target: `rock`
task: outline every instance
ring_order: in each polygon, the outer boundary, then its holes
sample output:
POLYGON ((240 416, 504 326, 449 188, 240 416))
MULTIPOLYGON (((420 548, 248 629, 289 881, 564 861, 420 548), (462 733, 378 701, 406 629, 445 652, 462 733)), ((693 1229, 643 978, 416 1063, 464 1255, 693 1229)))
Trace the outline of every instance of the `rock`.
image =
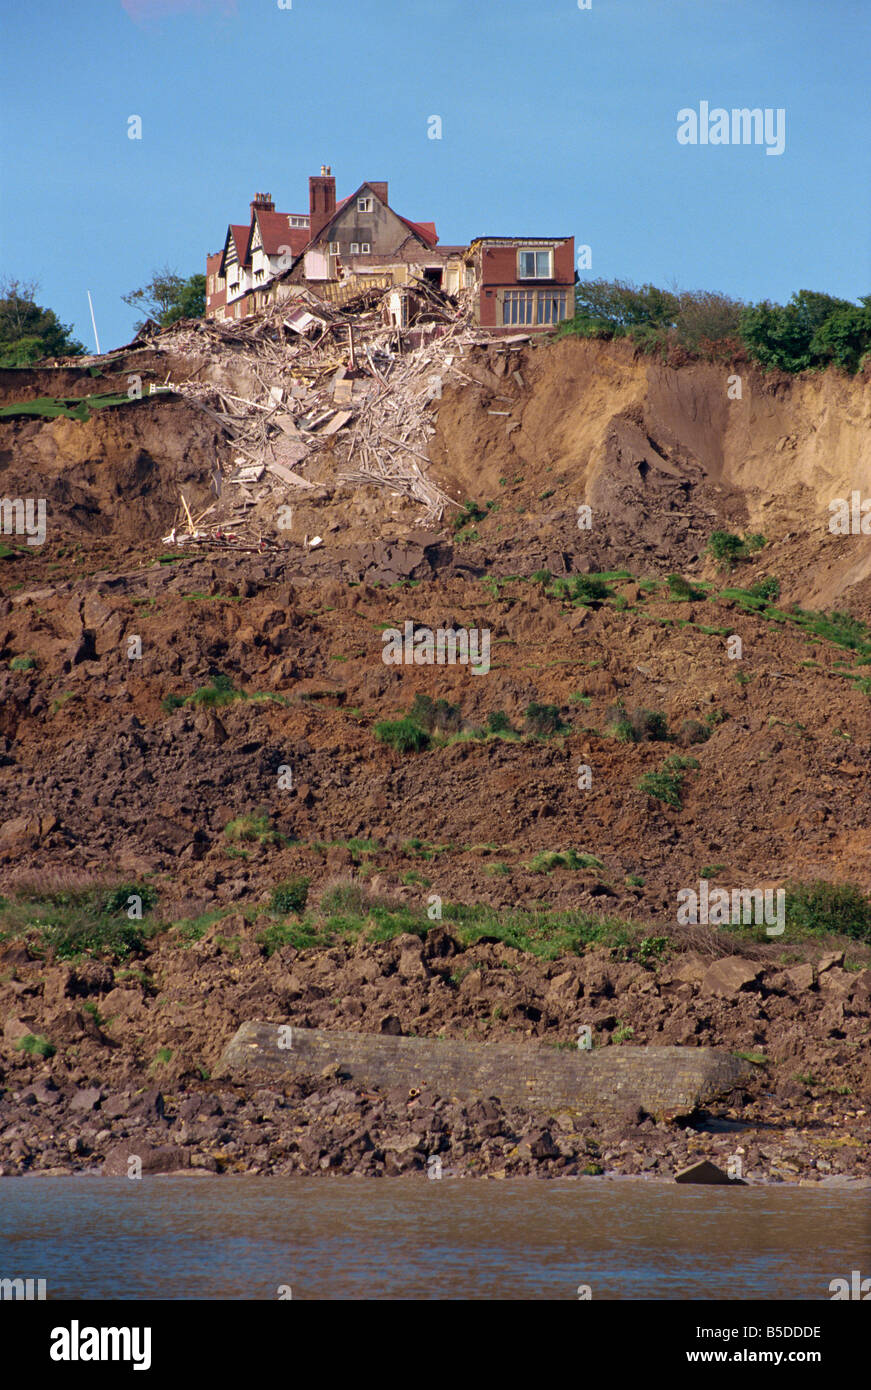
POLYGON ((546 993, 548 998, 562 1003, 576 1000, 581 992, 581 984, 574 971, 564 971, 550 980, 546 993))
POLYGON ((87 1112, 95 1110, 103 1099, 103 1092, 99 1086, 78 1090, 69 1102, 70 1110, 76 1112, 87 1112))
POLYGON ((105 1119, 117 1119, 128 1115, 130 1111, 132 1102, 129 1093, 110 1095, 101 1105, 101 1117, 105 1119))
POLYGON ((140 1095, 132 1097, 127 1113, 132 1116, 140 1117, 148 1122, 162 1121, 164 1117, 164 1099, 160 1090, 156 1088, 151 1088, 140 1095))
POLYGON ((60 1102, 62 1098, 60 1090, 50 1077, 43 1081, 37 1081, 32 1089, 37 1102, 42 1105, 52 1106, 60 1102))
POLYGON ((710 968, 710 962, 695 954, 689 954, 678 966, 671 971, 669 979, 692 984, 702 984, 707 973, 710 968))
POLYGON ((729 956, 716 961, 706 971, 701 983, 703 991, 725 997, 733 996, 758 979, 762 969, 758 964, 754 964, 739 956, 729 956))
POLYGON ((846 971, 837 966, 832 966, 821 975, 819 983, 820 990, 825 993, 835 993, 843 995, 851 994, 855 985, 855 976, 852 972, 846 971))
POLYGON ((33 1032, 33 1027, 19 1019, 13 1017, 6 1020, 4 1027, 4 1041, 14 1049, 22 1038, 29 1035, 33 1032))
POLYGON ((403 1036, 403 1029, 399 1018, 394 1014, 389 1014, 382 1017, 379 1026, 379 1033, 392 1036, 403 1036))
POLYGON ((414 938, 411 943, 402 947, 398 963, 398 974, 405 979, 425 979, 429 977, 430 973, 423 957, 423 950, 421 942, 414 938))
POLYGON ((145 1012, 145 1006, 142 997, 135 989, 115 988, 105 995, 100 1006, 101 1013, 109 1020, 119 1018, 125 1021, 145 1012))
POLYGON ((824 953, 817 962, 817 973, 820 975, 836 966, 842 966, 844 959, 844 951, 824 953))
POLYGON ((35 842, 39 836, 39 819, 35 817, 22 817, 13 818, 4 822, 0 826, 0 842, 11 844, 20 844, 26 842, 35 842))
POLYGON ((559 1150, 549 1130, 545 1129, 538 1134, 530 1137, 529 1146, 532 1159, 541 1160, 559 1157, 559 1150))
POLYGON ((83 629, 80 635, 70 646, 63 659, 63 669, 67 671, 83 662, 97 661, 95 641, 95 632, 91 629, 83 629))
POLYGON ((136 1170, 130 1159, 140 1159, 142 1175, 164 1174, 188 1168, 192 1165, 188 1151, 174 1145, 152 1146, 138 1141, 133 1137, 117 1144, 108 1152, 101 1171, 104 1176, 115 1177, 130 1177, 136 1170))
POLYGON ((726 1172, 707 1160, 703 1160, 679 1171, 675 1176, 675 1183, 713 1185, 748 1185, 742 1179, 730 1178, 726 1172))
POLYGON ((814 983, 814 970, 812 964, 804 963, 785 969, 784 974, 792 987, 796 990, 803 991, 812 988, 814 983))

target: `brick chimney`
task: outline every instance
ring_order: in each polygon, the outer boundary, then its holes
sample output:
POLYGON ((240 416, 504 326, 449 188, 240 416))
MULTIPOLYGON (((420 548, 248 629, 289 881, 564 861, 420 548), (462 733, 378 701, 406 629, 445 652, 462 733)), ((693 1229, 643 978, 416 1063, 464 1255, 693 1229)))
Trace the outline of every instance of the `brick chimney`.
POLYGON ((255 193, 254 199, 250 203, 250 210, 252 220, 256 209, 269 212, 274 212, 275 208, 274 202, 269 193, 255 193))
POLYGON ((385 205, 388 205, 388 185, 387 181, 368 181, 369 186, 385 205))
POLYGON ((331 175, 330 166, 321 165, 321 175, 309 177, 310 213, 310 240, 314 242, 335 213, 336 201, 336 186, 335 177, 331 175))

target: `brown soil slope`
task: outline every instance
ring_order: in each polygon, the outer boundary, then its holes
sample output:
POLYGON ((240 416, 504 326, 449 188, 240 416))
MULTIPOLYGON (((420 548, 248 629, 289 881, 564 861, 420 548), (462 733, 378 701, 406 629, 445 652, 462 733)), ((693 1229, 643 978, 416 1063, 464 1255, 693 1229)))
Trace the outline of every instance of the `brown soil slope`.
MULTIPOLYGON (((294 873, 311 876, 313 900, 331 878, 354 876, 396 901, 570 907, 623 914, 673 932, 677 895, 709 869, 711 885, 769 888, 791 877, 854 881, 871 890, 867 749, 871 732, 870 669, 816 628, 788 620, 791 603, 871 619, 868 538, 828 534, 829 501, 862 489, 869 459, 871 388, 833 373, 790 380, 704 362, 671 368, 617 344, 570 341, 509 351, 478 346, 462 356, 464 380, 433 402, 432 476, 453 498, 478 504, 463 530, 422 531, 411 500, 341 483, 339 456, 318 454, 315 496, 294 501, 293 530, 275 530, 275 495, 258 506, 273 545, 263 554, 169 548, 159 539, 177 517, 179 488, 193 508, 210 504, 213 475, 232 455, 206 414, 169 395, 101 411, 89 421, 0 418, 0 495, 48 498, 48 541, 38 548, 6 535, 0 567, 0 894, 47 876, 153 877, 167 923, 212 907, 255 909, 274 884, 294 873), (455 705, 454 729, 468 734, 500 710, 521 734, 530 702, 556 706, 566 730, 552 737, 437 739, 423 752, 400 754, 376 740, 374 724, 406 713, 417 694, 455 705), (382 631, 406 624, 490 630, 491 669, 477 677, 464 665, 384 665, 382 631), (557 576, 619 570, 607 598, 576 606, 529 577, 542 568, 557 576), (704 547, 714 529, 763 532, 768 544, 730 574, 718 573, 704 547), (646 794, 637 784, 673 754, 691 758, 676 806, 646 794), (661 712, 670 738, 621 742, 612 732, 620 709, 661 712), (253 699, 166 708, 167 696, 185 699, 220 675, 253 699), (572 848, 598 858, 602 868, 534 872, 533 855, 572 848), (736 591, 774 575, 782 591, 775 611, 751 612, 736 591), (261 810, 277 835, 239 844, 225 834, 228 823, 261 810), (662 579, 676 570, 709 588, 677 602, 662 579), (742 399, 727 396, 732 372, 741 375, 742 399), (582 504, 593 509, 590 530, 577 527, 582 504), (318 532, 326 544, 310 553, 301 540, 318 532), (741 659, 729 656, 732 635, 743 639, 741 659), (376 841, 361 853, 348 840, 376 841)), ((173 1023, 186 1067, 207 1065, 243 1017, 281 1015, 318 1026, 427 1027, 509 1029, 527 1008, 523 1031, 571 1040, 578 1010, 529 965, 527 985, 498 1012, 487 987, 421 1006, 438 984, 431 966, 394 1001, 395 964, 378 947, 370 1008, 357 1012, 355 974, 344 953, 331 962, 336 990, 304 972, 291 984, 260 953, 248 917, 240 926, 243 954, 188 970, 189 955, 159 943, 146 973, 197 1000, 213 970, 224 1010, 194 1025, 180 1002, 173 1023)), ((650 994, 628 977, 601 992, 604 1007, 646 1040, 765 1045, 755 997, 728 1018, 691 976, 650 994)), ((766 1016, 786 1068, 800 1050, 809 989, 820 1018, 807 1037, 808 1071, 842 1040, 841 1084, 861 1093, 854 1033, 867 1028, 867 993, 837 976, 841 998, 774 979, 790 962, 768 945, 769 989, 785 1001, 766 1016)), ((5 1018, 28 1018, 91 1059, 80 1078, 112 1070, 83 1014, 64 1026, 57 1011, 76 1014, 76 987, 57 981, 50 999, 22 959, 3 1004, 5 1018)), ((130 1037, 112 1065, 121 1085, 166 1033, 145 985, 131 1001, 130 1037)), ((86 373, 65 369, 60 390, 49 374, 2 374, 4 400, 93 390, 86 373)), ((166 362, 149 349, 114 362, 99 390, 122 390, 129 369, 165 378, 166 362)), ((174 379, 207 371, 242 390, 244 366, 178 358, 174 379)))

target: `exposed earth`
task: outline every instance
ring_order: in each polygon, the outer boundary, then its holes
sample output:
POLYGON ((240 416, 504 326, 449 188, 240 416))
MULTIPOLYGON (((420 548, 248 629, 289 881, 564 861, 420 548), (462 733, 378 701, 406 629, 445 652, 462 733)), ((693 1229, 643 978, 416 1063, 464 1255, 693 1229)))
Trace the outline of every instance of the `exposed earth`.
MULTIPOLYGON (((768 889, 820 880, 871 890, 868 749, 871 730, 871 552, 867 536, 831 534, 829 502, 862 488, 871 456, 871 388, 833 371, 791 379, 738 363, 663 364, 619 343, 566 342, 466 350, 461 382, 432 402, 431 476, 465 511, 423 524, 413 499, 341 482, 331 450, 320 451, 289 531, 273 531, 263 553, 166 544, 182 489, 193 512, 209 507, 215 466, 230 463, 220 428, 187 400, 166 394, 78 419, 0 417, 0 494, 48 499, 46 543, 0 536, 0 1165, 4 1174, 123 1168, 134 1138, 146 1171, 400 1173, 439 1157, 445 1174, 672 1174, 696 1158, 739 1159, 748 1182, 871 1178, 871 946, 858 936, 677 925, 681 889, 768 889), (756 1083, 704 1115, 604 1123, 589 1115, 542 1119, 431 1094, 363 1093, 335 1075, 263 1089, 210 1079, 223 1046, 243 1020, 571 1046, 586 1023, 597 1046, 714 1045, 753 1056, 756 1083), (122 886, 146 888, 142 934, 124 948, 60 949, 47 912, 71 895, 122 886), (491 669, 476 676, 467 665, 384 664, 384 631, 489 629, 491 669), (402 751, 376 736, 375 724, 405 717, 415 701, 431 718, 419 751, 402 751), (766 538, 727 569, 705 547, 715 530, 766 538), (560 947, 561 913, 612 924, 560 947), (309 879, 306 910, 276 907, 276 885, 309 879), (670 802, 638 787, 646 773, 666 778, 670 802), (523 909, 525 939, 492 928, 523 909)), ((202 380, 204 362, 171 350, 134 347, 104 365, 100 390, 124 391, 129 372, 202 380)), ((72 367, 0 373, 0 404, 89 393, 94 377, 72 367)), ((206 364, 244 396, 244 362, 206 364)), ((280 497, 258 507, 265 528, 280 497)))

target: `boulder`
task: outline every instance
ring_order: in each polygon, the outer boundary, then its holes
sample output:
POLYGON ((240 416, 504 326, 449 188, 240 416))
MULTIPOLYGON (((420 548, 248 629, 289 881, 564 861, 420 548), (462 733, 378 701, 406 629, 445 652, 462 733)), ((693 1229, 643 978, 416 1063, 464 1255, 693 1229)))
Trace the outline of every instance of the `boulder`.
POLYGON ((812 988, 814 983, 814 973, 813 966, 808 962, 785 969, 784 974, 791 987, 798 991, 804 991, 812 988))
POLYGON ((675 1176, 675 1183, 713 1185, 748 1185, 742 1179, 732 1178, 723 1170, 707 1160, 703 1160, 679 1171, 675 1176))
POLYGON ((706 970, 701 982, 703 991, 723 997, 732 997, 757 980, 761 973, 762 967, 738 956, 729 956, 716 961, 706 970))
POLYGON ((176 1172, 190 1167, 190 1153, 174 1145, 152 1146, 131 1138, 115 1145, 108 1152, 101 1171, 104 1176, 130 1178, 137 1168, 129 1160, 140 1159, 142 1175, 152 1175, 176 1172))

